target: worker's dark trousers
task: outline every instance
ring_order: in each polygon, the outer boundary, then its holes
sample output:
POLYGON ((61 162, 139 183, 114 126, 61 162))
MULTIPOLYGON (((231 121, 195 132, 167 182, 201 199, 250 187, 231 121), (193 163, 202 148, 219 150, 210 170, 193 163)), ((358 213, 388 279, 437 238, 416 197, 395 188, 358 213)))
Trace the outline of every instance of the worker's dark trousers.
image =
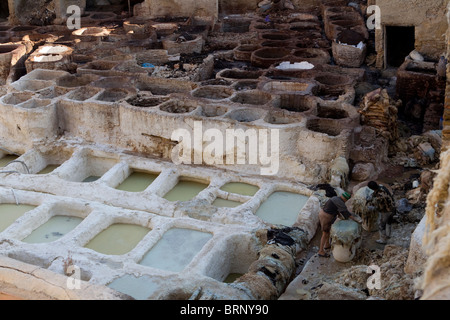
POLYGON ((378 224, 379 230, 381 235, 385 237, 388 236, 389 238, 390 234, 390 229, 392 222, 393 213, 391 212, 380 212, 379 215, 378 224), (388 232, 385 231, 389 230, 388 231, 388 232))

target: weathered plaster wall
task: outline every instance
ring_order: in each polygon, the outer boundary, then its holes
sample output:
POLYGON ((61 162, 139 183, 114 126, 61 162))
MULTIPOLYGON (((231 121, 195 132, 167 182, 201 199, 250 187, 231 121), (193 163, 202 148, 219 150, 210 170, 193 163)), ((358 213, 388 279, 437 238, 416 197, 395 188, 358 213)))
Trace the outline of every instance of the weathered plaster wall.
POLYGON ((416 49, 421 53, 434 59, 438 59, 440 55, 446 51, 446 41, 445 36, 448 25, 446 17, 445 19, 447 0, 412 0, 408 1, 400 0, 376 0, 376 5, 380 6, 381 14, 381 22, 382 28, 376 32, 376 49, 378 53, 377 67, 382 67, 384 62, 384 35, 383 26, 415 26, 416 49))
POLYGON ((208 16, 213 17, 217 19, 218 15, 218 0, 199 0, 195 1, 177 0, 146 0, 145 2, 138 4, 134 7, 134 16, 151 17, 164 17, 168 16, 173 17, 208 16))

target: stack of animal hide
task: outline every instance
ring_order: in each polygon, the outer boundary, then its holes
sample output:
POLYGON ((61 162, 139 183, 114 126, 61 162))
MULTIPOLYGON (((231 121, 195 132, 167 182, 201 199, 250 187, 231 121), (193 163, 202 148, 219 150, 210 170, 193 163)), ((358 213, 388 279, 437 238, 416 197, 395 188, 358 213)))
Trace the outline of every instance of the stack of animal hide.
POLYGON ((381 132, 382 135, 387 138, 390 142, 394 141, 398 138, 397 119, 398 108, 401 104, 401 99, 396 102, 392 100, 385 89, 380 88, 367 94, 361 103, 359 112, 361 115, 361 122, 366 125, 374 127, 381 132))

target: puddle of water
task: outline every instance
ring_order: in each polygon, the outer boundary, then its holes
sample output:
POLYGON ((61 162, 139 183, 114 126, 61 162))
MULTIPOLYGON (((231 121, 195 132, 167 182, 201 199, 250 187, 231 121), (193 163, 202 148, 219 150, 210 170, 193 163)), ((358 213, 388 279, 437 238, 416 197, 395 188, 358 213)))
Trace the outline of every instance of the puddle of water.
POLYGON ((51 242, 59 239, 72 230, 83 220, 82 218, 70 216, 56 215, 51 218, 45 223, 36 229, 28 236, 21 241, 28 243, 42 243, 51 242))
POLYGON ((0 232, 4 231, 7 228, 16 220, 20 217, 25 213, 35 208, 37 206, 26 205, 4 204, 0 204, 0 232))
POLYGON ((257 186, 245 183, 237 182, 230 182, 221 187, 220 189, 227 192, 239 194, 249 196, 253 196, 260 189, 257 186))
POLYGON ((50 173, 55 170, 55 169, 59 167, 59 165, 47 165, 46 167, 37 173, 38 174, 46 174, 50 173))
POLYGON ((217 207, 227 207, 231 208, 236 207, 242 204, 241 202, 234 201, 220 198, 216 198, 214 202, 211 204, 217 207))
POLYGON ((159 174, 155 173, 137 172, 133 172, 130 176, 121 183, 116 189, 131 192, 141 192, 145 190, 158 176, 159 174))
POLYGON ((125 275, 115 280, 109 284, 107 286, 117 291, 121 292, 130 296, 137 300, 145 300, 157 290, 161 286, 156 283, 148 276, 136 277, 132 275, 125 275))
POLYGON ((94 237, 85 247, 107 255, 122 255, 132 250, 144 237, 151 229, 142 226, 130 224, 124 224, 118 223, 110 226, 94 237))
POLYGON ((170 271, 179 272, 183 270, 192 260, 194 257, 212 237, 211 233, 197 231, 191 229, 173 228, 166 232, 163 236, 144 256, 140 263, 142 265, 170 271))
POLYGON ((270 195, 267 200, 263 202, 256 212, 256 215, 266 222, 273 224, 278 224, 288 226, 292 226, 295 222, 298 215, 300 211, 303 207, 308 199, 307 196, 289 192, 279 191, 270 195))
POLYGON ((8 155, 4 156, 4 157, 0 159, 0 168, 4 167, 10 162, 17 159, 18 157, 19 156, 11 155, 8 155))
POLYGON ((224 280, 223 282, 226 283, 232 283, 237 279, 243 275, 244 274, 238 273, 230 273, 224 280))
POLYGON ((204 183, 197 182, 191 181, 187 181, 180 180, 177 185, 164 196, 164 198, 170 201, 188 201, 195 197, 198 193, 205 189, 208 185, 204 183))
POLYGON ((93 182, 101 178, 99 177, 101 176, 90 176, 86 178, 81 182, 85 182, 87 183, 89 182, 93 182))

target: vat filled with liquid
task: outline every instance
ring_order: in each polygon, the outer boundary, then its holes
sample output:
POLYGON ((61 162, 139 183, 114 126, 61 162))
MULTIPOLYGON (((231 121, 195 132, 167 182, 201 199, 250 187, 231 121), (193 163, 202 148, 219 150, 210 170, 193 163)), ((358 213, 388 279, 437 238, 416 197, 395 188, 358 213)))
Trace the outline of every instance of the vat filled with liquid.
POLYGON ((28 243, 42 243, 51 242, 59 239, 72 230, 81 223, 83 219, 78 217, 58 215, 51 217, 48 221, 37 228, 28 236, 21 241, 28 243))
POLYGON ((216 198, 212 204, 213 205, 217 207, 224 207, 233 208, 238 206, 242 204, 241 202, 224 199, 220 198, 216 198))
POLYGON ((127 253, 133 249, 144 237, 151 229, 138 225, 118 223, 110 226, 95 236, 85 247, 107 255, 121 255, 127 253))
POLYGON ((240 273, 231 273, 229 274, 228 274, 226 278, 222 281, 225 283, 232 283, 244 274, 240 273))
POLYGON ((136 277, 133 275, 125 275, 117 279, 116 279, 109 284, 107 286, 117 291, 121 292, 130 296, 137 300, 145 300, 157 290, 161 285, 157 283, 150 277, 146 276, 136 277))
POLYGON ((306 196, 290 192, 278 191, 271 194, 261 205, 258 209, 255 214, 263 220, 268 223, 288 226, 292 226, 295 222, 300 211, 303 207, 308 199, 308 197, 306 196))
POLYGON ((175 272, 179 272, 183 270, 201 250, 206 243, 212 238, 212 234, 195 230, 183 228, 173 228, 164 233, 163 237, 146 253, 140 263, 141 265, 175 272))
POLYGON ((19 157, 15 155, 5 155, 4 157, 0 158, 0 168, 2 168, 4 167, 10 162, 17 159, 19 157))
POLYGON ((230 193, 234 193, 247 196, 253 196, 260 189, 257 186, 245 183, 237 182, 231 182, 226 184, 220 188, 222 190, 230 193))
POLYGON ((4 231, 7 228, 15 221, 25 213, 35 208, 36 206, 27 205, 5 204, 0 204, 0 232, 4 231))
POLYGON ((169 192, 165 194, 164 198, 170 201, 188 201, 198 195, 198 193, 205 189, 208 185, 204 183, 193 181, 185 180, 181 179, 174 188, 172 188, 169 192))
POLYGON ((52 165, 48 165, 43 169, 36 174, 47 174, 53 172, 57 167, 58 169, 59 165, 55 165, 51 164, 52 165))
POLYGON ((159 175, 156 173, 141 172, 135 171, 128 176, 116 189, 124 191, 133 192, 141 192, 145 190, 159 175))

